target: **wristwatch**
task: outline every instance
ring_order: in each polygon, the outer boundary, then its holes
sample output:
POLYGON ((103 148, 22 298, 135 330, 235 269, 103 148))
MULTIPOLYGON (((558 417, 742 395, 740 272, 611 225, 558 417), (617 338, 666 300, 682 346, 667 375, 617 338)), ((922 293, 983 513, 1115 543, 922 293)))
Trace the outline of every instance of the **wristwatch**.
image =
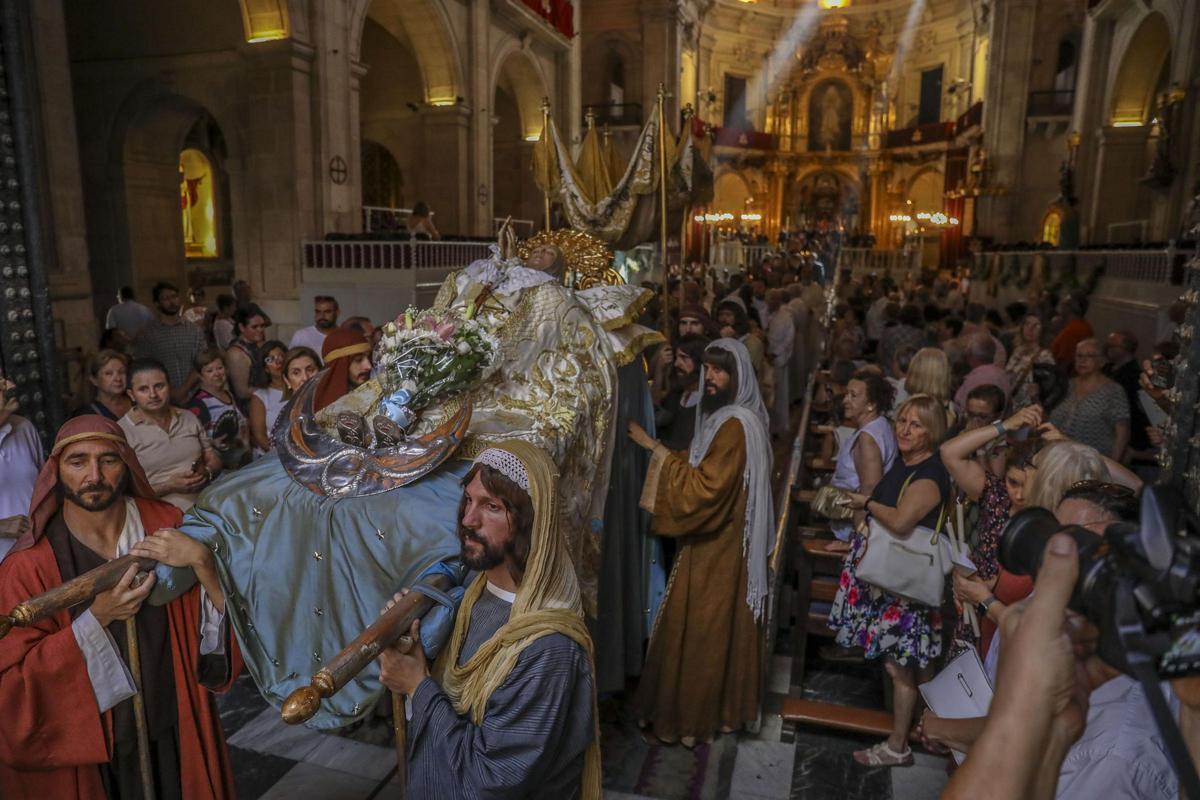
POLYGON ((1002 420, 996 420, 991 423, 999 435, 1003 437, 1008 433, 1004 425, 1002 420))
POLYGON ((993 595, 990 595, 982 601, 976 604, 976 611, 979 618, 982 619, 986 617, 988 610, 998 599, 993 595))

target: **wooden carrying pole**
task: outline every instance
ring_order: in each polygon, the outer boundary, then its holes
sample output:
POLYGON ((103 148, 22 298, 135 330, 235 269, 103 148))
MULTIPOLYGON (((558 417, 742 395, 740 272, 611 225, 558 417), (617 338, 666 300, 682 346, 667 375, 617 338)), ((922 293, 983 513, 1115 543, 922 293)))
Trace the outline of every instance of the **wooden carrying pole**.
POLYGON ((667 218, 668 198, 668 176, 666 148, 667 127, 665 117, 665 88, 663 83, 659 83, 657 91, 657 109, 659 121, 658 144, 659 159, 660 219, 660 244, 663 274, 662 279, 662 307, 663 333, 669 341, 673 338, 670 329, 669 298, 668 222, 667 218))
MULTIPOLYGON (((281 706, 281 717, 287 724, 298 724, 311 719, 318 709, 321 699, 332 696, 376 658, 382 649, 395 643, 408 632, 414 621, 424 616, 436 603, 433 599, 417 591, 411 591, 394 606, 382 615, 313 676, 309 685, 293 691, 281 706)), ((448 591, 452 586, 449 576, 439 574, 426 579, 423 583, 442 592, 448 591)))
MULTIPOLYGON (((543 97, 541 107, 543 119, 543 130, 542 135, 545 141, 547 158, 553 147, 553 142, 551 137, 549 112, 550 110, 550 103, 547 97, 543 97)), ((551 201, 548 187, 544 194, 544 230, 548 233, 551 229, 551 201)))
POLYGON ((140 659, 140 649, 137 632, 136 615, 125 620, 128 659, 130 672, 137 692, 132 698, 136 732, 139 768, 143 791, 142 796, 144 800, 154 800, 156 795, 152 767, 143 689, 143 680, 140 659))
POLYGON ((26 627, 92 599, 97 595, 115 587, 131 565, 137 564, 140 571, 152 571, 158 563, 154 560, 127 554, 104 564, 56 587, 21 603, 4 615, 0 615, 0 638, 4 637, 13 627, 26 627))

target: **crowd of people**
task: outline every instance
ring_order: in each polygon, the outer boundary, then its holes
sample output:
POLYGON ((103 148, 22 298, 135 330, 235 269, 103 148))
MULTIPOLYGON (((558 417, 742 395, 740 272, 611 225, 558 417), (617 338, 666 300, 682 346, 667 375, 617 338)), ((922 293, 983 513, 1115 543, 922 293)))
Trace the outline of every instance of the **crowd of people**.
MULTIPOLYGON (((830 522, 829 550, 845 558, 828 623, 837 643, 820 651, 826 660, 880 662, 893 687, 893 726, 889 737, 852 755, 865 768, 912 765, 914 734, 931 751, 969 754, 950 790, 966 793, 981 780, 977 763, 995 757, 996 726, 1013 724, 1015 657, 1038 658, 1029 621, 1034 579, 1006 571, 997 551, 1010 517, 1035 506, 1097 534, 1137 514, 1137 498, 1163 440, 1174 342, 1161 341, 1143 363, 1134 333, 1119 329, 1100 339, 1087 320, 1084 298, 1052 296, 990 310, 942 278, 924 284, 845 275, 834 292, 811 252, 774 255, 727 280, 680 280, 645 310, 647 323, 669 318, 670 339, 646 358, 656 435, 631 420, 623 432, 649 459, 641 502, 664 545, 672 576, 652 631, 633 705, 647 738, 690 748, 752 725, 761 711, 768 552, 774 539, 773 451, 796 433, 796 412, 811 384, 813 407, 829 418, 814 428, 848 514, 830 522), (952 525, 969 545, 969 563, 937 576, 939 602, 898 590, 866 558, 886 540, 936 539, 952 525), (923 708, 918 687, 952 656, 974 649, 997 688, 996 715, 946 720, 923 708)), ((156 284, 148 309, 126 287, 107 316, 105 336, 86 368, 92 393, 60 431, 47 461, 31 425, 19 416, 8 384, 0 383, 0 530, 22 557, 8 559, 5 604, 51 584, 55 562, 63 580, 126 552, 197 571, 198 587, 143 621, 142 608, 154 578, 138 585, 133 570, 80 614, 22 632, 16 659, 0 659, 0 697, 46 668, 76 693, 94 691, 101 720, 136 692, 114 661, 129 658, 113 625, 135 616, 156 633, 159 657, 176 665, 147 683, 159 775, 216 797, 230 792, 214 707, 198 691, 226 687, 240 666, 211 552, 174 529, 206 485, 270 452, 272 429, 289 398, 324 367, 328 369, 313 395, 318 411, 368 380, 376 328, 361 316, 340 323, 336 297, 316 296, 312 323, 284 341, 266 338, 272 323, 241 281, 210 310, 203 291, 156 284), (196 714, 184 719, 162 711, 173 693, 196 714)), ((477 573, 450 639, 451 665, 436 672, 411 642, 382 654, 382 683, 410 700, 412 778, 429 796, 464 797, 492 786, 524 786, 540 775, 540 794, 599 796, 599 759, 591 640, 582 620, 581 594, 551 510, 555 472, 544 453, 508 446, 483 452, 464 479, 458 520, 464 562, 477 573), (467 757, 457 778, 439 765, 467 757)), ((1057 797, 1176 797, 1178 783, 1136 683, 1111 669, 1090 685, 1085 719, 1058 750, 1057 797)), ((121 796, 138 791, 130 715, 112 716, 118 747, 105 750, 105 721, 79 732, 78 754, 24 786, 28 796, 121 796)), ((0 786, 20 785, 37 757, 30 741, 0 733, 0 786)), ((1062 613, 1065 566, 1037 579, 1039 614, 1062 613)), ((47 724, 38 689, 12 711, 24 732, 47 724)), ((45 741, 68 749, 69 731, 53 730, 45 741)), ((1050 548, 1064 563, 1073 554, 1056 538, 1050 548)), ((928 575, 906 576, 928 587, 928 575)))
MULTIPOLYGON (((969 752, 988 720, 944 720, 923 706, 917 688, 956 655, 974 648, 993 682, 998 678, 1000 623, 1034 591, 1033 578, 1010 573, 999 563, 999 540, 1010 517, 1026 508, 1041 507, 1100 536, 1109 523, 1136 520, 1139 491, 1156 473, 1156 448, 1163 444, 1174 341, 1158 342, 1150 359, 1138 360, 1139 342, 1129 329, 1097 333, 1087 320, 1085 298, 1044 295, 1036 305, 1014 302, 1000 311, 969 300, 951 280, 901 286, 884 277, 847 278, 835 297, 835 322, 827 332, 819 326, 826 297, 808 269, 786 256, 775 256, 724 286, 685 282, 671 291, 679 296, 675 339, 652 361, 659 434, 673 448, 688 448, 704 395, 698 381, 699 356, 711 337, 735 337, 747 344, 775 437, 788 432, 788 411, 802 400, 796 379, 816 366, 816 407, 830 410, 830 422, 813 426, 833 467, 828 483, 841 491, 852 516, 828 521, 833 537, 825 549, 846 555, 828 623, 837 645, 820 648, 827 661, 881 662, 893 688, 893 725, 890 737, 853 755, 866 768, 911 765, 913 730, 933 752, 969 752), (870 546, 881 547, 879 529, 902 542, 945 531, 948 524, 963 526, 971 568, 956 566, 945 579, 940 602, 923 602, 858 574, 870 546), (819 363, 828 336, 828 362, 819 363)), ((1110 668, 1091 690, 1091 709, 1077 746, 1063 750, 1058 797, 1176 797, 1179 785, 1139 685, 1110 668)))

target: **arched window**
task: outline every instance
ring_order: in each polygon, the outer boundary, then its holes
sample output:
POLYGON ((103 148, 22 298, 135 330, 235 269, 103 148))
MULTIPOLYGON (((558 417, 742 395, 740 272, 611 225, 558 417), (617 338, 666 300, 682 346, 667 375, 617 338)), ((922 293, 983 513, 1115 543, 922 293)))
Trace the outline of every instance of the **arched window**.
POLYGON ((218 256, 217 216, 215 178, 210 159, 202 150, 188 147, 181 152, 179 164, 180 180, 180 196, 182 219, 184 253, 186 258, 214 258, 218 256))
POLYGON ((1056 209, 1052 209, 1045 216, 1042 223, 1041 241, 1055 247, 1059 246, 1061 238, 1062 215, 1060 210, 1056 209))
POLYGON ((361 145, 362 205, 367 206, 390 208, 402 208, 404 199, 402 173, 395 159, 387 148, 376 142, 364 139, 361 145))
POLYGON ((626 81, 624 60, 620 54, 614 50, 610 50, 607 55, 606 82, 606 92, 608 102, 613 105, 621 105, 625 103, 625 85, 626 81))
POLYGON ((1055 91, 1063 92, 1075 90, 1077 68, 1077 53, 1075 43, 1069 39, 1064 39, 1059 42, 1056 65, 1055 78, 1055 91))

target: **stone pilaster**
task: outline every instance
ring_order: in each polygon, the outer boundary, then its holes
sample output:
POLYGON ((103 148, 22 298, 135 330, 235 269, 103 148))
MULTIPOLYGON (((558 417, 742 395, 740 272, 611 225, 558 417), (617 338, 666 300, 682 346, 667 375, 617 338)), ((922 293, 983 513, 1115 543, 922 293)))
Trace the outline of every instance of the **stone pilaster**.
POLYGON ((476 199, 476 192, 471 191, 471 109, 456 105, 439 107, 427 106, 421 109, 422 134, 421 145, 423 153, 436 155, 423 162, 419 184, 425 187, 425 199, 436 212, 435 222, 440 231, 464 231, 471 216, 470 203, 476 199))
MULTIPOLYGON (((1001 184, 1011 189, 1021 184, 1029 84, 1038 4, 1033 0, 996 0, 992 8, 986 99, 983 112, 984 142, 992 170, 990 180, 993 185, 1001 184)), ((1002 241, 1018 237, 1012 210, 1023 198, 1011 192, 1006 195, 981 197, 978 233, 1002 241)))

